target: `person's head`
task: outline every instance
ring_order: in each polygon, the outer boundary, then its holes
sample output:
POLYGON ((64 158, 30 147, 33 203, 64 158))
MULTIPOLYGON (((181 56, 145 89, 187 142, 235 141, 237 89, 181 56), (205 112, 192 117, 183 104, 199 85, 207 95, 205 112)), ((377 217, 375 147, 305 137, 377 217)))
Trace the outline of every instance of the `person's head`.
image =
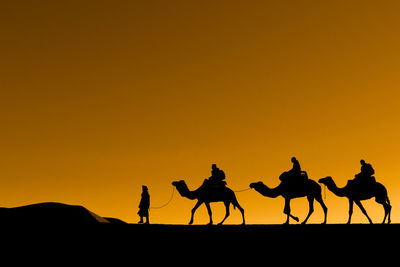
POLYGON ((212 168, 213 170, 217 169, 217 165, 216 164, 212 164, 212 168))
POLYGON ((142 186, 142 191, 148 191, 148 190, 147 186, 143 185, 142 186))
POLYGON ((364 160, 360 160, 361 165, 365 165, 365 161, 364 160))
POLYGON ((297 160, 294 156, 293 158, 292 156, 291 161, 293 163, 297 162, 297 160))

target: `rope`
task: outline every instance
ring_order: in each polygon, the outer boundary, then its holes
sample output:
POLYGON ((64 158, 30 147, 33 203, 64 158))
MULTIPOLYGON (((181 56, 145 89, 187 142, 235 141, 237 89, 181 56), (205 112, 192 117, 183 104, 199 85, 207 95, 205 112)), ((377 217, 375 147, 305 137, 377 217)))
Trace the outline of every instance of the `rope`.
POLYGON ((162 206, 150 207, 150 209, 160 209, 165 207, 166 206, 172 201, 175 189, 174 185, 172 188, 172 192, 169 200, 163 205, 162 206))
POLYGON ((240 190, 232 190, 235 192, 243 192, 251 189, 249 186, 248 188, 240 190))
MULTIPOLYGON (((172 187, 172 192, 170 197, 168 201, 163 205, 162 206, 150 207, 150 209, 160 209, 166 207, 172 200, 174 195, 175 189, 175 187, 172 187)), ((243 192, 251 189, 249 186, 248 188, 240 190, 232 190, 235 192, 243 192)))

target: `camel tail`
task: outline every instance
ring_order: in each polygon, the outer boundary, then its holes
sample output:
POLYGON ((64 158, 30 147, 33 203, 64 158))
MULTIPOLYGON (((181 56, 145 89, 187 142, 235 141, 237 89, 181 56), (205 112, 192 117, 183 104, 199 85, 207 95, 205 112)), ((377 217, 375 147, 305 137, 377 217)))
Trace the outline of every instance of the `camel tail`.
POLYGON ((384 190, 385 198, 385 199, 387 203, 387 204, 391 205, 390 202, 386 188, 382 185, 384 190))
POLYGON ((235 198, 233 202, 232 200, 232 205, 235 210, 237 206, 236 207, 237 199, 235 198))
POLYGON ((238 204, 237 198, 236 197, 234 193, 233 198, 232 205, 235 210, 238 204))

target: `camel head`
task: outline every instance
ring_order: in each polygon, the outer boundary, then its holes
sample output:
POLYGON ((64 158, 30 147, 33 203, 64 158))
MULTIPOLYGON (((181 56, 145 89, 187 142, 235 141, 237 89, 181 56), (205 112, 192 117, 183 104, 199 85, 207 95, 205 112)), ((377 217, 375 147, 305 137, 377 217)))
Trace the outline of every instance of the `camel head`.
POLYGON ((323 184, 326 185, 327 185, 333 182, 333 180, 331 176, 327 176, 327 177, 319 179, 318 182, 323 184))
POLYGON ((187 186, 184 180, 179 180, 181 181, 176 181, 172 182, 172 185, 176 187, 177 191, 179 192, 181 196, 185 197, 189 197, 188 196, 190 192, 190 191, 187 186))
POLYGON ((259 182, 252 183, 250 184, 250 188, 254 189, 255 188, 260 186, 263 185, 263 182, 259 181, 259 182))
POLYGON ((178 181, 174 181, 173 180, 172 185, 176 187, 179 186, 183 185, 185 182, 182 180, 178 181))

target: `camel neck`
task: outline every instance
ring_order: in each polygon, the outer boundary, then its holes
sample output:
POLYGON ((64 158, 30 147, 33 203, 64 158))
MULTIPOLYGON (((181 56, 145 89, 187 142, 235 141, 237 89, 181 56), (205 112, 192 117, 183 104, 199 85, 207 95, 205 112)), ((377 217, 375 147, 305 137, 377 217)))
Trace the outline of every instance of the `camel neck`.
POLYGON ((270 188, 267 186, 263 184, 262 184, 255 188, 256 190, 257 191, 264 196, 274 198, 278 197, 280 194, 281 196, 280 187, 278 186, 274 188, 270 188))
POLYGON ((333 181, 329 183, 328 182, 327 186, 330 191, 336 195, 340 197, 342 197, 346 196, 345 187, 341 188, 338 188, 334 181, 333 181))
POLYGON ((180 193, 182 197, 184 197, 188 198, 192 200, 197 198, 197 192, 195 191, 190 191, 186 184, 182 184, 182 185, 177 187, 178 192, 180 193))

